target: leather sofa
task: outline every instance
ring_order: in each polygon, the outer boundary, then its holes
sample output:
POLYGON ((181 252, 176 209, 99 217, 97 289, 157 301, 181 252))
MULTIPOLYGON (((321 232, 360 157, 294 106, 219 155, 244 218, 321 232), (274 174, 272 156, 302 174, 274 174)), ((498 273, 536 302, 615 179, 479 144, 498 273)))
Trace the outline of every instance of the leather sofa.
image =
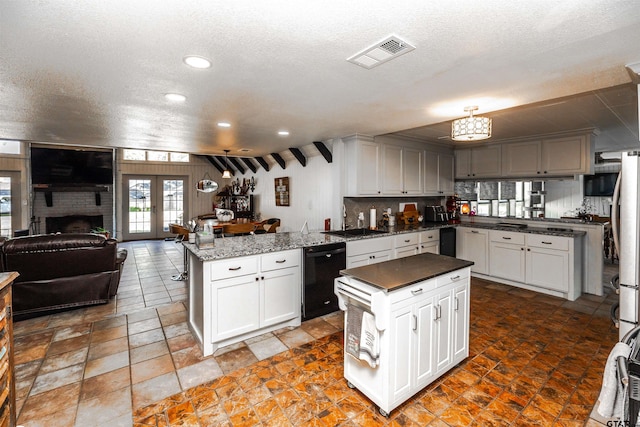
POLYGON ((116 239, 108 239, 102 235, 86 233, 70 233, 27 236, 7 239, 0 242, 0 266, 3 271, 17 271, 19 275, 13 284, 13 308, 14 320, 21 320, 90 305, 107 303, 109 299, 116 295, 124 262, 127 256, 127 249, 118 248, 116 239))

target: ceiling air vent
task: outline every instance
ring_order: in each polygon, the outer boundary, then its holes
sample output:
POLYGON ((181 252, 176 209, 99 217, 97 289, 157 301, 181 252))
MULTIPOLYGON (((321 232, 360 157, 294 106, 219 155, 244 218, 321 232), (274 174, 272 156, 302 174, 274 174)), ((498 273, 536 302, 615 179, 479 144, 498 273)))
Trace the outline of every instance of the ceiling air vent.
POLYGON ((370 69, 376 66, 402 55, 415 49, 415 47, 402 39, 395 35, 391 35, 383 40, 346 59, 348 61, 365 68, 370 69))

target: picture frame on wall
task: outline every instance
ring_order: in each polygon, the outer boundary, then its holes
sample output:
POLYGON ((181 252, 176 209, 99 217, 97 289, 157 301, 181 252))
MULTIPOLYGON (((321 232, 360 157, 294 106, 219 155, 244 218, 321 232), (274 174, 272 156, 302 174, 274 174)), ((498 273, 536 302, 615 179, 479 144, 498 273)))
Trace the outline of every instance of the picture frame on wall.
POLYGON ((289 177, 281 177, 279 178, 275 178, 275 198, 276 206, 290 206, 290 196, 289 177))

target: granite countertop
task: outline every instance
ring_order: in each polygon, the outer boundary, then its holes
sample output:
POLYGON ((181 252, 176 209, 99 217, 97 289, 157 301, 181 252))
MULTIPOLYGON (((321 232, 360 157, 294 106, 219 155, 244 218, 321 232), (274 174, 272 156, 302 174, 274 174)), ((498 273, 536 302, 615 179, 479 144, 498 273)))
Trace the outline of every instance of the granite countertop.
MULTIPOLYGON (((586 231, 577 231, 571 230, 568 226, 557 225, 559 226, 545 227, 540 226, 534 227, 524 223, 525 227, 521 228, 513 226, 504 225, 500 225, 500 223, 490 223, 476 222, 472 223, 468 222, 463 222, 458 226, 470 228, 476 228, 524 233, 564 237, 578 237, 586 235, 586 231)), ((508 219, 501 222, 512 224, 508 219)), ((522 224, 520 223, 512 223, 515 224, 522 224)))
POLYGON ((426 253, 417 255, 344 270, 339 271, 342 275, 349 276, 388 292, 426 280, 473 265, 473 262, 430 253, 426 253))
POLYGON ((214 248, 198 249, 196 245, 186 242, 182 242, 185 248, 192 253, 201 261, 208 261, 288 250, 334 243, 384 237, 399 234, 423 231, 452 226, 447 224, 434 224, 425 226, 401 226, 388 228, 386 233, 379 233, 371 235, 342 237, 316 232, 305 234, 298 232, 283 232, 219 238, 214 238, 214 248))

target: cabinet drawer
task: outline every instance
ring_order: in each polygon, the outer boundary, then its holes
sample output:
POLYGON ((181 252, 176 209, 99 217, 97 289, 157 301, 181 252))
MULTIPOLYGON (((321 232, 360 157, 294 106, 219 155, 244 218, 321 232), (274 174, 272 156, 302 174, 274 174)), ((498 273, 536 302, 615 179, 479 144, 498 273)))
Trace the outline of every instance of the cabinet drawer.
POLYGON ((448 285, 452 283, 461 283, 469 279, 469 274, 470 270, 468 267, 463 269, 454 271, 440 276, 436 278, 436 287, 439 288, 448 285))
POLYGON ((490 238, 492 242, 513 243, 511 244, 525 245, 525 234, 523 233, 508 232, 496 230, 492 230, 490 233, 490 238))
POLYGON ((394 236, 394 247, 413 246, 417 246, 419 239, 419 233, 405 233, 394 236))
POLYGON ((347 256, 348 257, 393 249, 392 248, 393 237, 389 236, 385 237, 377 237, 347 242, 346 246, 347 256))
POLYGON ((542 235, 533 234, 529 234, 526 238, 527 246, 533 247, 537 247, 549 249, 562 250, 566 251, 569 250, 569 238, 565 237, 542 235))
POLYGON ((412 285, 396 290, 395 290, 390 293, 390 302, 393 304, 410 299, 414 299, 416 300, 425 295, 436 288, 436 279, 430 279, 425 281, 412 285))
POLYGON ((267 254, 261 256, 261 271, 265 272, 268 271, 292 267, 300 265, 300 250, 292 250, 288 251, 284 251, 267 254))
POLYGON ((241 257, 218 261, 211 263, 211 281, 220 280, 252 274, 256 274, 258 270, 258 257, 254 256, 247 257, 241 257))
POLYGON ((440 232, 439 228, 435 230, 425 231, 420 233, 420 242, 422 243, 426 243, 435 241, 439 241, 440 232))

